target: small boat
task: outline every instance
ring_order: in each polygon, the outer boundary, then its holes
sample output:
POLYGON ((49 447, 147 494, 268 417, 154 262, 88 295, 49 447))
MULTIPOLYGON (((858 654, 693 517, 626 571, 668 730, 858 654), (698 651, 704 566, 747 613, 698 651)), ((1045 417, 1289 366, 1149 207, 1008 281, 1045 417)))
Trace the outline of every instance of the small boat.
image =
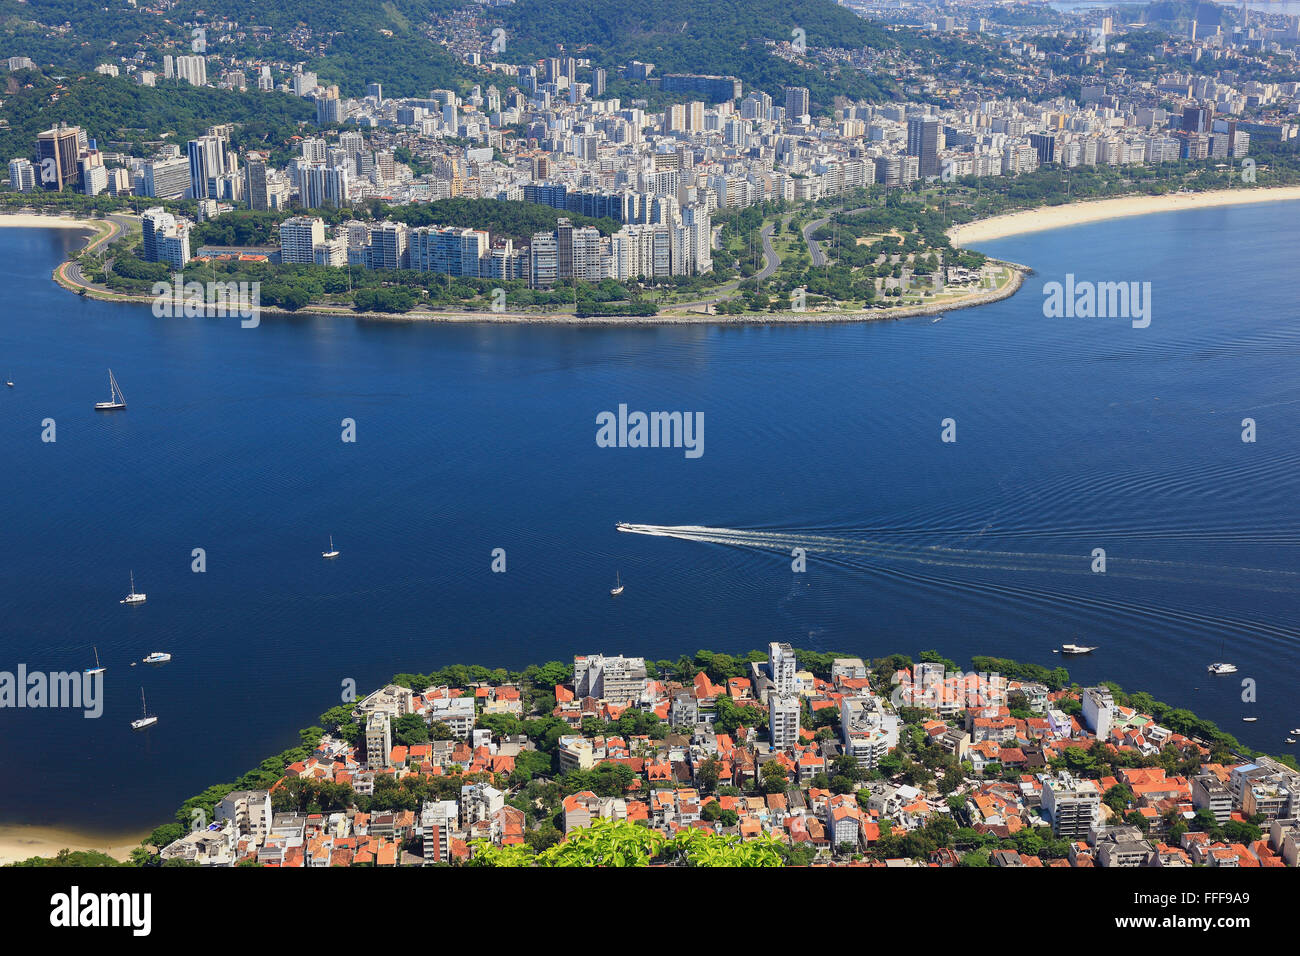
POLYGON ((144 593, 136 593, 134 589, 133 570, 130 575, 131 585, 131 590, 127 597, 120 601, 121 604, 134 605, 145 603, 147 595, 144 593))
POLYGON ((97 652, 97 647, 94 648, 95 662, 95 667, 85 669, 84 673, 88 676, 103 673, 106 669, 99 663, 97 652))
POLYGON ((1294 728, 1289 732, 1294 735, 1300 736, 1300 728, 1294 728))
POLYGON ((611 596, 619 596, 623 591, 625 587, 621 584, 621 580, 616 571, 616 587, 610 590, 611 596))
POLYGON ((142 717, 138 719, 131 721, 131 726, 133 730, 140 730, 156 724, 158 720, 157 716, 148 714, 143 688, 141 686, 142 712, 142 717))
POLYGON ((1237 672, 1236 665, 1222 661, 1226 640, 1221 640, 1220 655, 1220 661, 1212 663, 1207 668, 1208 672, 1216 675, 1231 674, 1237 672))
POLYGON ((124 396, 110 368, 109 370, 110 386, 110 399, 105 402, 99 402, 95 404, 95 410, 104 411, 126 409, 126 404, 124 396))
POLYGON ((1068 655, 1080 655, 1089 654, 1098 649, 1098 646, 1085 646, 1069 643, 1061 645, 1061 653, 1068 655))
POLYGON ((1243 717, 1242 720, 1244 722, 1256 722, 1258 719, 1258 717, 1243 717))
POLYGON ((169 662, 172 657, 171 653, 155 651, 145 657, 142 662, 146 664, 159 664, 169 662))
POLYGON ((1292 737, 1285 738, 1285 743, 1290 745, 1294 745, 1296 743, 1296 739, 1292 737))
POLYGON ((322 552, 322 557, 326 559, 332 559, 339 556, 340 552, 334 548, 332 541, 332 534, 329 539, 329 550, 322 552))

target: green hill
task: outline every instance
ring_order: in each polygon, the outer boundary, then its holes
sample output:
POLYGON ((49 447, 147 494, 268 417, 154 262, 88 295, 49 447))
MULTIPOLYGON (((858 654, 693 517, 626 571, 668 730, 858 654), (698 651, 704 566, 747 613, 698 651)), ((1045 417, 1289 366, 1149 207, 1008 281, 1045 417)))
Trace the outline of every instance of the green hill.
POLYGON ((640 0, 581 0, 574 4, 557 4, 550 0, 522 0, 498 11, 507 31, 506 58, 518 64, 558 55, 592 58, 593 63, 611 70, 634 59, 655 63, 655 74, 690 72, 738 76, 749 86, 780 96, 785 85, 808 86, 816 103, 825 107, 835 94, 872 99, 889 99, 896 88, 891 77, 870 75, 858 70, 837 70, 829 76, 775 56, 768 42, 790 42, 794 29, 803 29, 809 48, 884 49, 898 45, 892 33, 827 0, 661 0, 651 4, 640 0))

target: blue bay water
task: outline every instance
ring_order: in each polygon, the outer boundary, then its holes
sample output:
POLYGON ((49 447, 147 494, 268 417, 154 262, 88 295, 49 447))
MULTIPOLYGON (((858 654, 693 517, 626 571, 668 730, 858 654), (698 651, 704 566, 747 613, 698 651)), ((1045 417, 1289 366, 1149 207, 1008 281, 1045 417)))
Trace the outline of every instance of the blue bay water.
POLYGON ((1298 203, 1168 213, 999 240, 985 250, 1038 270, 1012 300, 931 319, 834 326, 572 328, 461 326, 268 317, 254 330, 233 319, 158 319, 146 308, 85 301, 56 288, 47 276, 76 238, 71 232, 0 229, 0 370, 17 383, 0 395, 0 670, 85 668, 96 645, 107 670, 103 719, 66 711, 0 711, 0 820, 114 830, 165 823, 181 800, 290 746, 352 679, 363 692, 399 673, 461 662, 513 668, 593 650, 669 659, 702 648, 742 652, 774 640, 871 656, 936 648, 965 666, 973 653, 1066 665, 1080 683, 1110 678, 1211 718, 1249 744, 1277 752, 1299 719, 1297 462, 1300 457, 1300 282, 1294 266, 1298 203), (1042 285, 1070 273, 1083 280, 1152 282, 1153 321, 1143 330, 1121 319, 1044 319, 1042 285), (675 449, 598 449, 595 416, 618 407, 704 413, 704 456, 693 461, 675 449), (617 533, 616 521, 729 529, 714 542, 617 533), (96 414, 111 366, 130 403, 124 413, 96 414), (142 684, 160 724, 132 734, 142 684), (1101 645, 1094 657, 1063 660, 1051 650, 1066 641, 1101 645), (1204 670, 1221 650, 1241 673, 1211 680, 1204 670), (163 668, 129 665, 154 649, 175 655, 163 668), (147 605, 121 607, 131 570, 147 605), (808 547, 808 572, 791 572, 790 546, 808 547), (957 420, 957 443, 940 442, 941 419, 957 420), (1257 419, 1258 442, 1241 442, 1242 418, 1257 419), (1257 704, 1240 701, 1244 677, 1258 681, 1257 704), (1092 549, 1106 549, 1107 574, 1090 572, 1092 549), (207 573, 191 572, 192 548, 206 549, 207 573), (506 549, 507 572, 491 573, 492 549, 506 549), (41 443, 42 419, 57 421, 57 442, 41 443), (342 419, 356 419, 357 442, 340 441, 342 419), (341 558, 321 561, 331 533, 341 558), (616 570, 627 591, 609 598, 616 570))

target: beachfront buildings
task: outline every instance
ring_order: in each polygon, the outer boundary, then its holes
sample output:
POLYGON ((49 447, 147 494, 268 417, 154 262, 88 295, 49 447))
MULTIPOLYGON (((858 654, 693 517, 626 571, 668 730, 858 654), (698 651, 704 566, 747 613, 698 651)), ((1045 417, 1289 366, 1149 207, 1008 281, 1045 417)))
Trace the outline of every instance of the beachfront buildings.
POLYGON ((320 218, 314 217, 297 216, 286 220, 280 224, 280 254, 281 262, 287 264, 311 264, 315 262, 315 248, 325 242, 324 222, 320 218))
POLYGON ((192 224, 187 220, 176 217, 161 207, 147 209, 142 217, 142 231, 143 235, 140 257, 146 261, 167 263, 174 271, 181 271, 191 258, 190 235, 192 224))
POLYGON ((573 692, 578 697, 589 697, 607 700, 617 705, 625 705, 638 699, 647 687, 647 673, 645 659, 640 657, 609 657, 599 654, 574 657, 573 692))
MULTIPOLYGON (((973 852, 989 865, 1023 867, 1285 867, 1300 864, 1300 821, 1290 815, 1300 773, 1268 758, 1228 765, 1210 762, 1210 746, 1169 730, 1117 701, 1107 738, 1094 737, 1077 719, 1055 731, 1046 717, 1011 716, 1005 704, 987 703, 989 686, 1017 695, 1033 684, 987 675, 940 674, 934 667, 842 658, 805 661, 794 694, 778 693, 770 658, 743 677, 739 660, 709 655, 660 670, 641 658, 589 654, 545 668, 550 681, 505 674, 458 685, 442 682, 421 689, 392 684, 369 695, 351 710, 352 731, 323 736, 267 790, 234 791, 218 802, 211 823, 164 848, 163 857, 222 867, 245 861, 280 867, 465 863, 487 842, 501 847, 546 846, 604 819, 649 828, 669 837, 689 827, 740 840, 773 837, 792 861, 831 865, 952 866, 973 852), (854 738, 904 719, 872 687, 975 687, 988 719, 1009 723, 1009 732, 971 746, 961 759, 962 726, 927 706, 908 706, 906 729, 871 756, 876 774, 851 770, 880 737, 854 738), (1188 778, 1128 759, 1111 775, 1053 769, 1075 750, 1083 754, 1098 745, 1134 759, 1148 753, 1200 768, 1188 778), (962 830, 964 843, 908 857, 904 837, 948 831, 928 825, 944 819, 962 830), (326 783, 333 802, 350 787, 359 804, 318 814, 301 809, 326 783), (1208 831, 1198 792, 1228 803, 1221 833, 1208 831), (406 744, 395 739, 392 721, 401 716, 404 734, 423 722, 430 739, 406 744), (389 807, 386 795, 421 793, 417 809, 389 807), (1107 805, 1105 795, 1122 784, 1128 805, 1120 812, 1107 805), (501 715, 524 716, 534 728, 525 734, 501 715), (1043 848, 1040 857, 1022 851, 1027 833, 1043 848), (1257 828, 1250 813, 1277 814, 1257 828), (533 815, 516 808, 522 798, 539 811, 533 815)), ((1080 692, 1049 689, 1045 710, 1078 712, 1080 692)))

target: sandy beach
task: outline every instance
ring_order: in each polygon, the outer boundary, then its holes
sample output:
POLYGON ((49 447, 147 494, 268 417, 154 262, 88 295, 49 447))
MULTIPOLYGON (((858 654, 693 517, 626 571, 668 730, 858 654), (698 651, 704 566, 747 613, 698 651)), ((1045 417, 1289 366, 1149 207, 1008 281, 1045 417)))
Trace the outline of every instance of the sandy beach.
POLYGON ((948 231, 954 246, 968 247, 977 243, 1010 236, 1120 218, 1208 207, 1292 200, 1300 200, 1300 185, 1271 188, 1247 188, 1195 193, 1175 193, 1158 196, 1131 196, 1053 206, 1021 211, 957 226, 948 231))
POLYGON ((134 834, 88 834, 58 827, 0 824, 0 865, 23 860, 35 856, 50 857, 65 847, 74 850, 96 850, 104 852, 121 861, 128 859, 131 851, 149 834, 145 832, 134 834))
POLYGON ((62 216, 52 216, 28 213, 0 213, 0 227, 19 228, 48 228, 91 229, 96 228, 96 222, 91 220, 85 220, 62 216))

